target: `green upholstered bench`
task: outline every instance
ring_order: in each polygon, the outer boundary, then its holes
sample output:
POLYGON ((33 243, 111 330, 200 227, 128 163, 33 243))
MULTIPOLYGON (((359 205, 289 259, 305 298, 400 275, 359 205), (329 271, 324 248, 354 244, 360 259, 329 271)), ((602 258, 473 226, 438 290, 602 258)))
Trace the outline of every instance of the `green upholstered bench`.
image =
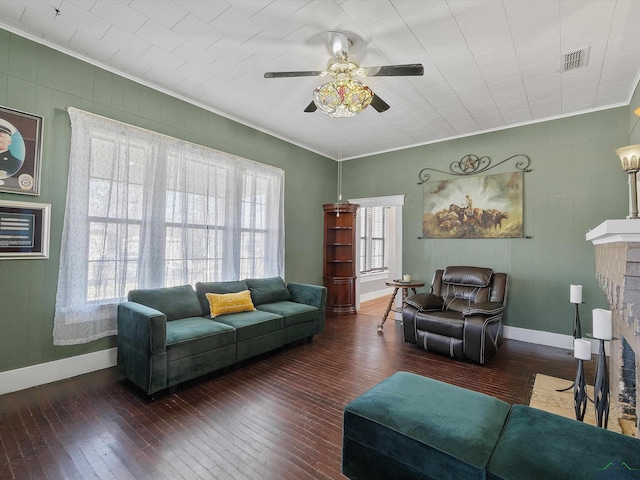
POLYGON ((343 451, 342 472, 351 479, 462 479, 521 480, 640 479, 640 440, 523 405, 510 405, 493 397, 406 372, 397 372, 348 404, 344 412, 343 451))
POLYGON ((493 397, 406 372, 397 372, 349 403, 344 412, 343 451, 342 472, 352 479, 434 479, 453 478, 469 480, 486 478, 486 467, 508 414, 510 405, 493 397))
POLYGON ((535 480, 546 479, 550 480, 611 479, 621 480, 628 479, 640 479, 640 440, 523 405, 513 405, 503 432, 497 444, 487 468, 487 478, 495 480, 535 480))

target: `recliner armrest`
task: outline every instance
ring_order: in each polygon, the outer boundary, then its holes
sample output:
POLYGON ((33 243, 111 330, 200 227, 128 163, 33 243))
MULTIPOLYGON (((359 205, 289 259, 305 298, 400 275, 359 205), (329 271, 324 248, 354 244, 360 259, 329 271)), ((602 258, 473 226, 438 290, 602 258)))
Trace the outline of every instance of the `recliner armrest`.
POLYGON ((464 309, 462 313, 463 317, 467 317, 475 315, 481 315, 488 316, 495 315, 499 314, 503 312, 505 308, 503 304, 499 302, 484 302, 482 303, 478 303, 464 309))
POLYGON ((412 306, 421 312, 425 311, 442 310, 444 305, 443 300, 438 296, 434 294, 430 293, 419 293, 421 294, 416 294, 409 297, 404 300, 407 304, 412 306))

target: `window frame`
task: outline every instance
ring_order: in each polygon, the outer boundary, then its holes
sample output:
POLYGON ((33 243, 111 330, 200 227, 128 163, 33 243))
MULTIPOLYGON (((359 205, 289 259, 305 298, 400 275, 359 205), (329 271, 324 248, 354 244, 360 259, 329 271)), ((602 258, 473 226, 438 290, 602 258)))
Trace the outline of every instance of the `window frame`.
POLYGON ((210 281, 238 280, 249 277, 284 276, 284 170, 227 153, 69 107, 72 130, 68 183, 54 318, 54 345, 78 344, 117 334, 117 307, 132 289, 166 287, 210 281), (245 249, 245 257, 240 259, 240 238, 251 235, 250 248, 245 249), (250 210, 248 224, 241 219, 243 205, 250 210), (129 225, 137 229, 132 236, 121 237, 129 225), (211 254, 220 267, 208 265, 211 254), (171 251, 171 238, 180 246, 171 251), (132 185, 142 185, 142 193, 138 192, 132 185), (176 265, 173 276, 168 270, 176 265), (261 253, 259 258, 247 253, 261 253), (241 271, 252 274, 241 277, 241 271), (256 238, 263 240, 256 246, 256 238))
POLYGON ((367 276, 379 274, 387 274, 389 270, 389 258, 388 245, 390 232, 389 229, 389 208, 385 206, 363 206, 361 209, 361 218, 359 239, 360 245, 360 257, 359 274, 363 276, 367 276), (381 224, 378 228, 382 229, 382 237, 374 236, 374 216, 377 210, 381 210, 380 220, 381 224), (381 266, 374 268, 374 258, 381 258, 381 266), (374 244, 379 244, 378 250, 383 253, 374 255, 374 244))

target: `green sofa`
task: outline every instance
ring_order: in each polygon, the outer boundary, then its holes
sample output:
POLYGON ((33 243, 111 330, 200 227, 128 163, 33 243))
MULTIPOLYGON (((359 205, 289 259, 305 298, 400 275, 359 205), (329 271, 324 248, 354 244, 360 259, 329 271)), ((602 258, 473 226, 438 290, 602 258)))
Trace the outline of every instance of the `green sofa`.
POLYGON ((118 305, 118 335, 117 364, 120 372, 149 395, 266 352, 301 339, 310 340, 314 335, 324 331, 325 320, 326 288, 322 286, 285 282, 279 277, 223 282, 198 282, 194 288, 190 285, 149 289, 137 289, 129 292, 128 301, 118 305), (255 310, 224 314, 211 318, 207 293, 222 294, 237 293, 249 289, 255 310))
POLYGON ((511 405, 493 397, 407 372, 397 372, 347 404, 344 411, 342 472, 351 480, 424 479, 558 480, 575 479, 614 479, 640 478, 640 440, 523 405, 511 405))

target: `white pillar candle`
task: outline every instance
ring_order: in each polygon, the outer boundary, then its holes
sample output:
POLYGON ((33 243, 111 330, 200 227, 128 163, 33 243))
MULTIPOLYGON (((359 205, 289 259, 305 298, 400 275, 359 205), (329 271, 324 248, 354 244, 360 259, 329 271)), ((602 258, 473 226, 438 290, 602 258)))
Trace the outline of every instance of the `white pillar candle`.
POLYGON ((408 283, 411 282, 411 275, 407 274, 404 274, 403 277, 403 281, 408 283))
POLYGON ((593 334, 594 338, 608 340, 612 340, 612 313, 610 310, 600 309, 594 309, 592 313, 593 313, 593 334))
POLYGON ((582 285, 572 285, 574 284, 570 285, 570 303, 579 304, 583 303, 582 302, 582 285))
POLYGON ((588 340, 584 339, 574 339, 574 357, 578 359, 587 360, 591 360, 591 344, 588 340))

